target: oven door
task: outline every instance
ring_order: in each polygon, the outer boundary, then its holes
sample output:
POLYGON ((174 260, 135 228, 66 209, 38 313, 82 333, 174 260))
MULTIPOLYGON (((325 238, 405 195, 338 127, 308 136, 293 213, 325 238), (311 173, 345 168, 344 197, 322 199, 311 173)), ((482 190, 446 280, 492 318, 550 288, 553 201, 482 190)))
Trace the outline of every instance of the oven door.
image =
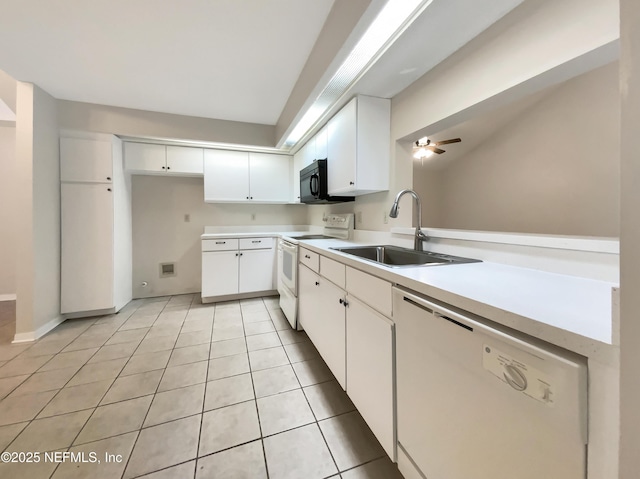
POLYGON ((279 277, 279 283, 285 286, 295 296, 297 296, 297 278, 298 246, 283 240, 280 240, 279 251, 279 269, 278 273, 279 277))

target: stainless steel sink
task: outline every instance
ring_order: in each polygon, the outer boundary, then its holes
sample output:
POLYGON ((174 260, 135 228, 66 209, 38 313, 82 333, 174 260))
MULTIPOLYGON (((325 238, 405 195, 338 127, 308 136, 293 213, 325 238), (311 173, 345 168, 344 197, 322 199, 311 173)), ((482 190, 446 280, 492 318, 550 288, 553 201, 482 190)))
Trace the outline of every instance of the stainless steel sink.
POLYGON ((381 245, 377 246, 332 247, 331 249, 356 256, 360 258, 390 267, 430 266, 479 262, 479 260, 448 255, 425 251, 418 251, 411 249, 390 245, 381 245))

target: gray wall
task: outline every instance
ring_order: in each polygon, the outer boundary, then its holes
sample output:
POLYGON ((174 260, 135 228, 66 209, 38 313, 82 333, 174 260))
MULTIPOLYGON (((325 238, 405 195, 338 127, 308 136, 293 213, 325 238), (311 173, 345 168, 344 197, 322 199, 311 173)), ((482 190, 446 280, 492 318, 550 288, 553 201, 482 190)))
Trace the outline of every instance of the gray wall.
POLYGON ((15 178, 14 168, 15 162, 15 143, 16 127, 0 126, 0 254, 0 297, 7 295, 15 295, 15 272, 16 250, 15 218, 16 208, 14 198, 15 192, 14 188, 15 178))
POLYGON ((185 293, 199 292, 201 285, 201 248, 200 237, 205 226, 265 225, 282 224, 307 224, 307 206, 296 205, 204 204, 204 186, 202 178, 147 176, 133 175, 132 181, 133 253, 133 298, 185 293), (177 275, 172 277, 159 278, 159 263, 175 262, 177 275), (145 288, 141 288, 142 280, 150 284, 145 288), (190 222, 185 222, 185 214, 190 214, 190 222), (255 213, 255 221, 250 217, 255 213))
MULTIPOLYGON (((619 197, 620 113, 618 79, 618 63, 614 62, 568 81, 553 89, 506 125, 496 130, 472 151, 446 165, 443 170, 429 170, 428 159, 425 167, 415 161, 414 186, 424 198, 435 192, 433 183, 437 183, 437 215, 427 206, 423 213, 424 225, 442 228, 570 235, 603 236, 617 237, 619 233, 619 197)), ((482 122, 489 123, 494 112, 478 118, 482 122)))

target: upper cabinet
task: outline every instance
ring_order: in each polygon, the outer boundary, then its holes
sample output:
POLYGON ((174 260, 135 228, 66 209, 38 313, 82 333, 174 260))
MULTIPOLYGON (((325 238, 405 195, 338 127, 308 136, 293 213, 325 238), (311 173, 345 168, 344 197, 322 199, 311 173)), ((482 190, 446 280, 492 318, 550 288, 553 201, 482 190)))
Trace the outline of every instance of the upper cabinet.
POLYGON ((61 181, 70 182, 111 182, 113 174, 113 164, 112 141, 98 141, 93 139, 60 137, 60 156, 63 160, 61 163, 61 181))
POLYGON ((205 202, 250 202, 273 203, 291 203, 291 177, 291 156, 261 153, 220 150, 205 150, 204 166, 205 186, 204 184, 205 202))
POLYGON ((134 174, 168 175, 185 176, 203 176, 203 149, 199 148, 175 146, 171 146, 143 143, 125 142, 125 164, 126 170, 134 174))
POLYGON ((329 195, 344 196, 362 195, 389 189, 390 149, 390 100, 364 96, 358 96, 353 99, 334 116, 329 120, 327 129, 328 191, 329 195))

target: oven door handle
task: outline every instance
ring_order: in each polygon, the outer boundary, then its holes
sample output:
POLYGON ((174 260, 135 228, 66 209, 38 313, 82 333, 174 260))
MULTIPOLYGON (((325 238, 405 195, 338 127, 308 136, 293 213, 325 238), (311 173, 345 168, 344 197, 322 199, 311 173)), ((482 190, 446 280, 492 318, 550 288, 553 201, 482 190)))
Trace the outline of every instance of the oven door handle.
POLYGON ((283 242, 282 245, 283 250, 285 250, 285 248, 288 252, 295 253, 293 254, 297 253, 297 245, 295 245, 288 243, 283 242))

